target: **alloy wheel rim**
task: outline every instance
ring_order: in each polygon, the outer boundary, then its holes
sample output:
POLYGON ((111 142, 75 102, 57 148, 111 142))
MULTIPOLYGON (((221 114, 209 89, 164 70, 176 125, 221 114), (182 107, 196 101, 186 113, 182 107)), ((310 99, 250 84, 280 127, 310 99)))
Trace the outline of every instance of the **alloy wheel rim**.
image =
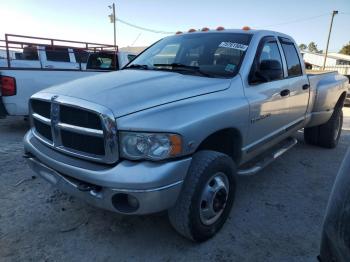
POLYGON ((211 177, 206 184, 203 189, 199 206, 200 212, 200 216, 201 222, 205 225, 211 225, 215 223, 219 219, 223 212, 226 206, 227 201, 229 192, 229 183, 226 175, 222 172, 218 172, 211 177))

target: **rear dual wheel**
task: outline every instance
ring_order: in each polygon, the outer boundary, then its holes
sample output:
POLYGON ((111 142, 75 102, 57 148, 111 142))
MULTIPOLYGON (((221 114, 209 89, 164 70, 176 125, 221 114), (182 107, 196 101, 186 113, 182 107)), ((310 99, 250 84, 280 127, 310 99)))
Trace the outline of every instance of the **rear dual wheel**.
POLYGON ((337 146, 341 133, 343 122, 343 112, 341 106, 337 106, 334 111, 330 119, 324 124, 317 126, 304 129, 304 138, 306 143, 323 147, 328 148, 334 148, 337 146))

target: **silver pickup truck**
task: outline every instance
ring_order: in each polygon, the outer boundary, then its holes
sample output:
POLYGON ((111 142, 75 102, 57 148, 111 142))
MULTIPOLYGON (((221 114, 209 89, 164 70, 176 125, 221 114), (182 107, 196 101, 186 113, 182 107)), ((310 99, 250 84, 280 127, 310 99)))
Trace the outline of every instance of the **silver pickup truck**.
POLYGON ((95 206, 123 214, 146 214, 167 210, 171 224, 182 235, 196 242, 208 240, 224 225, 233 204, 236 188, 235 175, 253 175, 297 143, 292 134, 304 128, 305 142, 330 149, 337 145, 342 127, 342 109, 347 90, 348 79, 334 72, 311 75, 306 74, 302 59, 295 42, 290 36, 276 32, 261 30, 227 30, 219 29, 177 34, 160 40, 137 57, 122 70, 73 81, 44 90, 32 96, 30 102, 31 129, 24 138, 25 156, 32 170, 63 191, 82 199, 95 206))

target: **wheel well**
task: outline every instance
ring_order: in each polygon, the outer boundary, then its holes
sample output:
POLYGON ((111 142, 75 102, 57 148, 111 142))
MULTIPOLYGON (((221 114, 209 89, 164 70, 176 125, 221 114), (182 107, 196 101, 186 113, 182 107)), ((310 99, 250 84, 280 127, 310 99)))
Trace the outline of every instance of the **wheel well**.
POLYGON ((236 163, 239 163, 241 156, 242 137, 239 131, 230 127, 229 129, 220 130, 210 135, 204 140, 201 143, 198 147, 196 151, 205 150, 211 150, 219 152, 226 154, 232 158, 236 163))
POLYGON ((346 98, 346 92, 343 92, 339 98, 337 102, 336 107, 341 106, 343 106, 344 102, 346 98))

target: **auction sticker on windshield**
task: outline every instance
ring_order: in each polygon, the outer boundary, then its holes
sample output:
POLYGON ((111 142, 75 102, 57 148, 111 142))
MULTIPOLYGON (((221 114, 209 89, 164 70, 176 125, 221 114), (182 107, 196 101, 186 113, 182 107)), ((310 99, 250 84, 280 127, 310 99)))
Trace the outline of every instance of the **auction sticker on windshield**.
POLYGON ((241 44, 237 43, 227 42, 220 42, 222 43, 218 46, 221 47, 235 49, 243 51, 247 51, 246 50, 248 47, 248 45, 241 44))

